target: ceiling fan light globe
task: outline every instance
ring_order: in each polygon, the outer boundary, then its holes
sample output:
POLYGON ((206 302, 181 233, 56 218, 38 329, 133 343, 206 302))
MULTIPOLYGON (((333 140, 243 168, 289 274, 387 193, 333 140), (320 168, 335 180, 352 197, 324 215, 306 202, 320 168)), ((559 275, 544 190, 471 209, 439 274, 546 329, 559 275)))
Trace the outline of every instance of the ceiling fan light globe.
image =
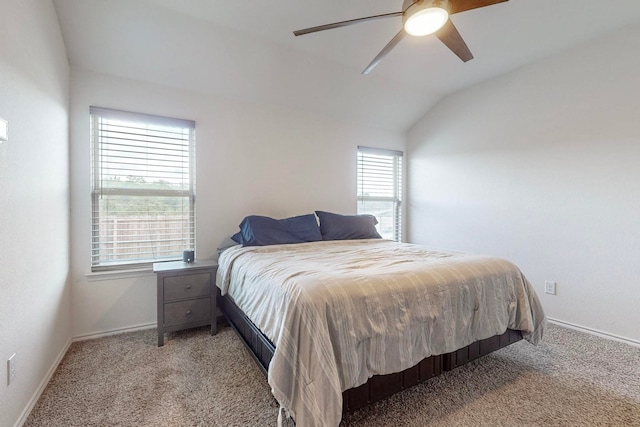
POLYGON ((404 23, 404 30, 409 34, 415 36, 423 36, 435 33, 436 32, 443 27, 449 18, 449 14, 446 9, 439 7, 430 7, 419 10, 407 17, 404 23))

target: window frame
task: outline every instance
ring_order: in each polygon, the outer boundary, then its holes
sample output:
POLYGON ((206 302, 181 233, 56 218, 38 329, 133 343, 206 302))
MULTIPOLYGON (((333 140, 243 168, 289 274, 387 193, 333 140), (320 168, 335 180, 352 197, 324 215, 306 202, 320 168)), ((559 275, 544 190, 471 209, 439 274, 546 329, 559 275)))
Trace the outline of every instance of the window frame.
MULTIPOLYGON (((153 262, 178 260, 182 260, 182 249, 195 249, 196 240, 195 167, 195 121, 99 107, 90 106, 91 162, 91 233, 90 256, 91 272, 104 272, 146 268, 150 268, 153 262), (179 175, 188 179, 185 189, 171 189, 109 188, 103 184, 102 157, 104 144, 101 138, 102 119, 141 124, 136 130, 146 128, 146 137, 150 138, 153 131, 150 127, 156 126, 186 130, 187 136, 181 139, 180 143, 187 147, 188 171, 179 175), (187 231, 179 233, 186 243, 184 247, 166 256, 152 256, 130 260, 119 261, 109 260, 102 253, 101 245, 109 241, 100 235, 100 200, 104 195, 130 197, 149 202, 149 198, 156 197, 175 198, 181 202, 188 197, 188 212, 183 212, 181 216, 183 222, 188 217, 187 231)), ((157 241, 158 245, 170 241, 165 232, 163 240, 157 241)), ((144 140, 140 137, 138 148, 142 148, 144 140)), ((136 254, 143 254, 142 247, 138 247, 136 254)), ((141 169, 141 173, 149 173, 149 169, 141 169)), ((131 147, 137 146, 132 142, 131 147)))
MULTIPOLYGON (((393 217, 392 221, 393 225, 392 239, 396 241, 402 241, 403 237, 403 197, 404 177, 403 173, 404 169, 404 154, 402 151, 361 146, 357 146, 357 151, 357 214, 371 213, 362 209, 362 204, 366 202, 389 202, 393 203, 393 217), (364 157, 369 156, 376 156, 389 157, 393 168, 385 173, 391 173, 392 182, 386 182, 387 185, 391 185, 393 189, 393 195, 387 196, 366 196, 362 194, 364 191, 364 182, 365 166, 367 162, 364 157)), ((386 177, 378 175, 378 179, 386 177)))

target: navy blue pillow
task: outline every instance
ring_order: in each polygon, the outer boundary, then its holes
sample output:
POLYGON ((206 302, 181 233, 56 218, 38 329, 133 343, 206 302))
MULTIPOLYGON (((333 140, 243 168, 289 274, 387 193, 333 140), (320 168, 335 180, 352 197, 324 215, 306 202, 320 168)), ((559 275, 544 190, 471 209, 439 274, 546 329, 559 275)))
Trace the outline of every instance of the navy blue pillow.
POLYGON ((312 213, 305 215, 277 220, 269 217, 253 215, 245 217, 240 226, 242 242, 242 246, 262 246, 280 244, 287 244, 309 242, 322 240, 319 226, 315 217, 312 213))
POLYGON ((239 244, 242 244, 242 234, 243 233, 239 232, 230 237, 235 242, 239 244))
POLYGON ((375 227, 378 222, 375 216, 366 214, 358 215, 343 215, 321 211, 315 211, 320 221, 320 229, 323 240, 337 240, 358 239, 381 238, 375 227))

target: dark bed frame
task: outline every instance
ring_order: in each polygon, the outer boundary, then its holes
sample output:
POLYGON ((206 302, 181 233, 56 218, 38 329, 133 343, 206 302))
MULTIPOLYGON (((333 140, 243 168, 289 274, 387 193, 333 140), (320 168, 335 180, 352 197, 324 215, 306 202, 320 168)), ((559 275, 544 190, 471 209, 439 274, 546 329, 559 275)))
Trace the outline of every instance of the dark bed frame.
MULTIPOLYGON (((343 391, 343 413, 350 412, 382 399, 386 398, 399 391, 415 385, 474 360, 522 339, 522 333, 518 331, 508 329, 505 333, 475 342, 454 352, 427 357, 416 365, 402 372, 385 375, 377 375, 370 378, 368 382, 358 387, 343 391)), ((269 363, 275 351, 275 346, 251 321, 236 305, 230 297, 218 295, 218 306, 228 321, 230 325, 237 333, 262 371, 266 376, 269 363)))

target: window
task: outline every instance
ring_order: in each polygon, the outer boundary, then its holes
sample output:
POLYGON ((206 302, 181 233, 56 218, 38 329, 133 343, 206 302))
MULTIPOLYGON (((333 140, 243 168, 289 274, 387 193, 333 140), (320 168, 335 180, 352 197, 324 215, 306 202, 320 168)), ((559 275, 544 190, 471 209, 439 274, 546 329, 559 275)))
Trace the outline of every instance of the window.
POLYGON ((92 232, 91 261, 92 271, 100 271, 144 266, 156 261, 181 259, 182 250, 195 247, 195 122, 94 107, 90 107, 92 156, 92 232))
POLYGON ((377 227, 380 234, 384 238, 400 241, 402 237, 402 165, 403 153, 399 151, 385 150, 362 147, 358 147, 357 164, 357 194, 358 198, 357 209, 358 214, 372 214, 378 219, 379 223, 377 227))

